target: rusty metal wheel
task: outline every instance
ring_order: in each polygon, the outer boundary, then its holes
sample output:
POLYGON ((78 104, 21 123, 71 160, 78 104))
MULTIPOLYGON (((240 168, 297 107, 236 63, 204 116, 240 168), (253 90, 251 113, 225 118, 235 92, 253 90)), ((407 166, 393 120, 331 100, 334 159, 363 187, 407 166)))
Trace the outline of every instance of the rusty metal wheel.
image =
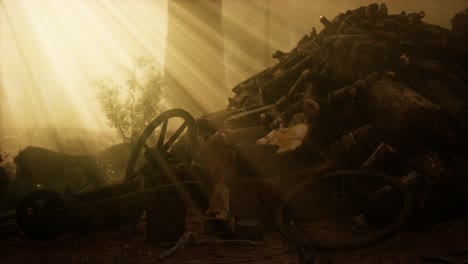
POLYGON ((172 167, 176 164, 183 164, 188 165, 191 163, 197 138, 197 126, 193 117, 187 111, 180 109, 171 109, 161 114, 152 121, 143 132, 136 143, 129 159, 126 170, 125 181, 130 181, 138 179, 141 175, 151 171, 155 171, 169 175, 172 173, 172 167), (184 151, 175 154, 170 150, 179 140, 184 142, 184 151), (171 129, 173 129, 173 133, 170 134, 171 129))
POLYGON ((56 192, 45 189, 39 189, 30 193, 23 198, 17 208, 16 222, 22 231, 30 238, 40 240, 53 238, 61 234, 64 230, 64 224, 61 217, 54 217, 50 214, 46 215, 42 214, 45 212, 57 211, 64 208, 64 203, 60 195, 56 192))
POLYGON ((284 197, 276 212, 276 218, 279 230, 288 238, 300 237, 306 238, 304 247, 311 247, 326 250, 341 250, 354 249, 378 242, 395 233, 403 224, 412 210, 413 199, 409 189, 397 179, 383 174, 369 171, 350 170, 331 173, 318 176, 314 176, 310 179, 293 187, 284 197))

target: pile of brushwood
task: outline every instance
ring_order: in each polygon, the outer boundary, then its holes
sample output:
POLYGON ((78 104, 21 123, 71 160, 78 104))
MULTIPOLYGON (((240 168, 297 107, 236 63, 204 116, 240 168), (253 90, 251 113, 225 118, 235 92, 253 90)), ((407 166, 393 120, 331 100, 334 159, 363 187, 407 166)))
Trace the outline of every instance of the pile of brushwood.
MULTIPOLYGON (((372 4, 339 14, 332 21, 323 16, 319 18, 324 27, 318 34, 314 27, 311 33, 302 37, 295 48, 288 52, 275 51, 272 57, 278 60, 277 64, 257 74, 235 86, 227 109, 198 118, 199 132, 208 134, 223 133, 227 141, 271 145, 277 145, 276 155, 294 153, 294 158, 288 160, 289 169, 306 168, 317 173, 347 169, 359 169, 377 171, 396 177, 410 187, 415 197, 415 212, 424 219, 428 216, 444 216, 448 213, 460 213, 468 208, 459 202, 466 201, 468 192, 468 150, 467 146, 468 124, 468 9, 455 15, 451 21, 451 30, 423 22, 425 12, 389 14, 385 4, 372 4)), ((261 167, 276 166, 264 159, 261 167)))

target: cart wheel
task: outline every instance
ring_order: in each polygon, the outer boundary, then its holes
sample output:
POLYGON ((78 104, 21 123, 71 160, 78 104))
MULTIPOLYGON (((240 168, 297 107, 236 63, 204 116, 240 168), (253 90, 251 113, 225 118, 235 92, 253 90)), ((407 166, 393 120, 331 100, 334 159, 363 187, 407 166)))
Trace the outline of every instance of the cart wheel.
POLYGON ((137 179, 141 175, 150 168, 154 170, 160 171, 167 175, 171 176, 171 164, 176 162, 181 163, 190 164, 192 160, 194 148, 196 144, 197 136, 197 127, 194 118, 187 112, 181 109, 171 109, 161 114, 152 121, 143 132, 136 143, 130 156, 126 171, 125 180, 130 181, 137 179), (177 141, 182 139, 186 140, 183 153, 176 155, 171 155, 171 149, 177 141), (173 133, 166 139, 166 134, 169 134, 167 129, 175 129, 173 133))
POLYGON ((54 217, 47 217, 39 215, 49 210, 59 209, 64 208, 64 204, 59 194, 53 191, 45 189, 41 189, 39 190, 35 190, 24 197, 17 208, 16 221, 21 230, 30 238, 41 240, 53 238, 61 234, 64 230, 63 223, 58 219, 54 217))
POLYGON ((276 213, 276 218, 279 229, 287 238, 298 237, 307 237, 307 245, 324 250, 343 250, 354 249, 381 241, 394 233, 399 229, 411 212, 413 202, 410 190, 397 179, 379 173, 367 171, 341 171, 315 177, 296 186, 286 194, 276 213))

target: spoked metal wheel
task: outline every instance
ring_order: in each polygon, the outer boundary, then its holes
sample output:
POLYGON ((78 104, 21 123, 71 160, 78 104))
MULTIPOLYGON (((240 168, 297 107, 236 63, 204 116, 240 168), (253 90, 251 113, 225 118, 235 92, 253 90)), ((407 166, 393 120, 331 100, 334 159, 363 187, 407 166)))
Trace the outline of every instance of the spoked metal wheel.
POLYGON ((40 189, 32 192, 25 196, 21 201, 17 209, 16 221, 21 230, 29 237, 33 239, 47 239, 52 238, 60 234, 64 231, 64 224, 62 220, 63 214, 64 213, 59 210, 64 208, 64 203, 59 194, 53 191, 45 189, 40 189), (50 214, 46 215, 42 214, 45 212, 50 212, 54 210, 58 212, 54 215, 50 214))
POLYGON ((395 233, 402 225, 412 210, 412 196, 409 190, 398 179, 378 173, 366 171, 340 171, 315 177, 296 186, 286 194, 276 213, 278 227, 286 236, 295 233, 307 238, 307 242, 314 247, 326 250, 336 250, 353 249, 377 242, 395 233))
POLYGON ((172 168, 174 164, 189 164, 192 160, 194 148, 196 143, 197 133, 197 127, 194 118, 187 112, 181 109, 172 109, 163 113, 154 119, 143 132, 136 143, 130 156, 126 171, 125 180, 128 181, 136 180, 149 171, 156 171, 164 174, 169 177, 172 173, 172 168), (175 143, 180 140, 184 140, 184 150, 175 155, 171 151, 175 143))

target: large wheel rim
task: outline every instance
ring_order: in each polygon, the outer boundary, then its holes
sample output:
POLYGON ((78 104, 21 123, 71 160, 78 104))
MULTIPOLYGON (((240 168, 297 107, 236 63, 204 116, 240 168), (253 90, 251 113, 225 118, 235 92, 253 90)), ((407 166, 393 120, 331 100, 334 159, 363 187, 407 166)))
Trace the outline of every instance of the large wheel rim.
POLYGON ((197 128, 195 120, 187 111, 180 109, 172 109, 163 113, 150 122, 137 141, 132 151, 126 168, 125 181, 131 181, 137 179, 149 166, 157 167, 165 173, 169 173, 171 169, 167 159, 169 150, 183 135, 185 131, 188 140, 185 151, 185 155, 182 162, 190 164, 192 160, 197 138, 197 128), (166 141, 167 128, 171 119, 181 119, 182 123, 166 141), (147 141, 156 129, 161 126, 161 129, 156 141, 156 145, 152 147, 147 144, 147 141), (143 149, 145 149, 145 157, 147 161, 143 166, 135 170, 137 161, 143 149))
MULTIPOLYGON (((324 250, 346 250, 359 248, 370 244, 378 242, 394 234, 404 223, 412 211, 413 205, 413 201, 411 193, 408 188, 397 179, 383 174, 369 171, 349 170, 347 171, 342 171, 321 175, 297 185, 285 194, 280 204, 276 210, 276 222, 281 232, 296 232, 301 233, 307 237, 310 244, 317 248, 324 250), (383 227, 372 232, 368 235, 348 240, 337 239, 334 241, 328 241, 309 236, 299 228, 296 227, 285 219, 285 211, 292 198, 302 189, 309 185, 318 185, 322 182, 328 179, 332 179, 338 177, 352 177, 352 176, 365 178, 374 177, 382 182, 382 186, 373 187, 367 192, 360 196, 363 200, 367 199, 376 192, 387 186, 391 187, 401 195, 401 207, 395 217, 387 224, 383 227)), ((338 192, 330 195, 335 200, 346 199, 346 195, 338 192)), ((348 213, 344 210, 343 214, 348 213)), ((352 204, 350 201, 348 205, 352 204)))

